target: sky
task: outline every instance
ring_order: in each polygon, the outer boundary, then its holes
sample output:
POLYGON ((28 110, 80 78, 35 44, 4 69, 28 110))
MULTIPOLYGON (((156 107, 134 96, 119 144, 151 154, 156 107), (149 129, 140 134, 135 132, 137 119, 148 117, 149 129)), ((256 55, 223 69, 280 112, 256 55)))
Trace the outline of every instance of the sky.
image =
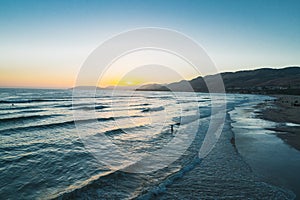
MULTIPOLYGON (((300 1, 296 0, 251 0, 234 0, 190 1, 186 0, 118 1, 111 0, 107 1, 64 1, 0 0, 0 87, 18 87, 67 88, 73 86, 80 68, 91 52, 105 41, 118 33, 142 27, 158 27, 171 29, 181 32, 190 37, 202 46, 221 72, 228 71, 234 71, 264 67, 280 68, 287 66, 300 66, 300 1)), ((114 82, 108 74, 107 80, 104 85, 116 84, 122 77, 114 77, 114 82)), ((149 79, 162 82, 161 78, 155 79, 155 76, 148 75, 149 79)), ((188 79, 196 75, 187 73, 182 76, 188 79)), ((132 80, 127 80, 122 84, 132 84, 132 80)), ((173 78, 166 78, 167 82, 172 82, 173 78)), ((136 76, 143 73, 132 73, 136 76)))

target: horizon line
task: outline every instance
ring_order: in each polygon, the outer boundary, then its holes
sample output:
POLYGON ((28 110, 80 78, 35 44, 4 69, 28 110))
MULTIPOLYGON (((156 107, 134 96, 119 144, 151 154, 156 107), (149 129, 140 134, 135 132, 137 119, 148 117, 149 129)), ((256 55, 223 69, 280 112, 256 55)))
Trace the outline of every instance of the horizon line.
MULTIPOLYGON (((0 84, 0 89, 36 89, 63 90, 72 89, 76 87, 94 87, 104 89, 111 87, 128 87, 141 86, 149 84, 155 84, 166 85, 172 83, 183 81, 186 79, 182 79, 180 80, 175 81, 168 83, 158 83, 154 82, 150 83, 131 85, 109 85, 104 87, 88 85, 84 85, 76 86, 74 85, 66 87, 44 86, 46 87, 30 86, 14 86, 16 85, 8 86, 1 86, 0 84)), ((242 69, 234 71, 220 71, 218 74, 227 73, 231 73, 247 71, 253 71, 261 69, 271 69, 278 70, 282 69, 295 67, 299 68, 300 66, 300 65, 284 65, 286 66, 278 67, 269 67, 269 66, 253 68, 249 69, 242 69)), ((197 76, 191 79, 185 80, 188 81, 189 81, 199 77, 204 77, 216 75, 216 74, 210 74, 209 75, 201 76, 197 76)))

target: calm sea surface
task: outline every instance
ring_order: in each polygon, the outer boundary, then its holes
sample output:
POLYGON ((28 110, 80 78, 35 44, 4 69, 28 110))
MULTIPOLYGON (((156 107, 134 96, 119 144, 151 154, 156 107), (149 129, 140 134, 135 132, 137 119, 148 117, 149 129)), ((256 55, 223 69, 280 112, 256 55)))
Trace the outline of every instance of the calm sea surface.
MULTIPOLYGON (((87 96, 77 97, 76 102, 72 97, 72 90, 0 89, 0 199, 49 199, 59 197, 68 199, 85 199, 89 197, 96 199, 129 199, 133 198, 148 199, 158 194, 161 199, 165 191, 164 185, 170 185, 177 180, 169 177, 185 177, 185 172, 193 172, 194 168, 206 162, 212 164, 205 167, 207 172, 215 167, 214 163, 225 163, 221 166, 229 170, 240 169, 245 177, 253 177, 252 171, 248 171, 247 165, 239 155, 233 158, 236 162, 227 162, 225 157, 208 156, 207 158, 199 159, 198 154, 210 122, 211 110, 211 95, 200 93, 195 94, 187 93, 153 92, 127 92, 97 91, 94 98, 87 96), (122 148, 123 152, 122 156, 112 156, 110 161, 117 164, 126 162, 134 155, 143 155, 161 149, 180 133, 179 128, 196 129, 193 141, 184 153, 168 166, 151 173, 132 173, 114 170, 111 166, 95 156, 88 148, 86 141, 104 134, 108 139, 107 147, 102 141, 101 148, 105 149, 110 148, 112 144, 122 148), (78 114, 75 118, 80 124, 74 123, 74 111, 78 114), (94 114, 95 118, 90 118, 90 113, 94 114), (200 113, 195 110, 196 105, 200 113), (81 125, 85 128, 77 128, 81 125)), ((253 105, 270 97, 251 95, 227 95, 225 128, 222 132, 222 149, 214 151, 225 152, 233 147, 230 140, 232 134, 230 113, 235 113, 236 108, 246 108, 250 101, 253 105)), ((276 194, 280 193, 280 197, 287 199, 293 198, 293 194, 288 190, 271 186, 270 193, 276 194)), ((247 120, 248 115, 239 114, 240 122, 247 120)), ((213 94, 214 98, 218 99, 223 94, 213 94)), ((218 174, 212 173, 208 176, 218 178, 218 174)), ((159 167, 159 163, 154 162, 152 168, 159 167)), ((262 180, 257 179, 257 185, 263 184, 262 180)), ((231 188, 235 184, 241 186, 242 182, 232 183, 231 188)), ((243 124, 243 132, 248 126, 243 124)), ((177 198, 184 197, 182 192, 177 198)), ((231 190, 228 188, 221 188, 225 191, 231 190)), ((247 190, 243 194, 247 197, 247 190)))

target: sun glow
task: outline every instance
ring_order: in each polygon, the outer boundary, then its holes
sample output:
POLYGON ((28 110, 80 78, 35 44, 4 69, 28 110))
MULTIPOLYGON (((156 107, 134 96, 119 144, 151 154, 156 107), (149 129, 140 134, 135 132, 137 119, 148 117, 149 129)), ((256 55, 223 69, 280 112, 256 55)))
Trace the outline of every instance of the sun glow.
POLYGON ((107 68, 107 70, 103 73, 98 82, 98 87, 117 86, 134 86, 146 84, 151 83, 161 83, 161 84, 173 82, 178 81, 185 79, 191 79, 195 77, 200 75, 192 66, 182 59, 174 55, 167 52, 156 50, 143 50, 141 51, 133 52, 120 58, 107 68))

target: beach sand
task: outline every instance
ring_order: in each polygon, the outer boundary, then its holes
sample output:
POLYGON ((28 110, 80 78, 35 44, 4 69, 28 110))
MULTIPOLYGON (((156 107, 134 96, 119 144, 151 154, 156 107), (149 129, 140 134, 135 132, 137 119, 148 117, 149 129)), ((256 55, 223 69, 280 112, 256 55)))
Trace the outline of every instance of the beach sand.
POLYGON ((275 101, 267 101, 258 105, 262 112, 258 113, 261 118, 270 121, 277 122, 278 126, 274 128, 269 129, 277 132, 277 136, 285 142, 294 148, 300 151, 300 108, 299 104, 300 100, 300 96, 281 95, 277 95, 275 101))

